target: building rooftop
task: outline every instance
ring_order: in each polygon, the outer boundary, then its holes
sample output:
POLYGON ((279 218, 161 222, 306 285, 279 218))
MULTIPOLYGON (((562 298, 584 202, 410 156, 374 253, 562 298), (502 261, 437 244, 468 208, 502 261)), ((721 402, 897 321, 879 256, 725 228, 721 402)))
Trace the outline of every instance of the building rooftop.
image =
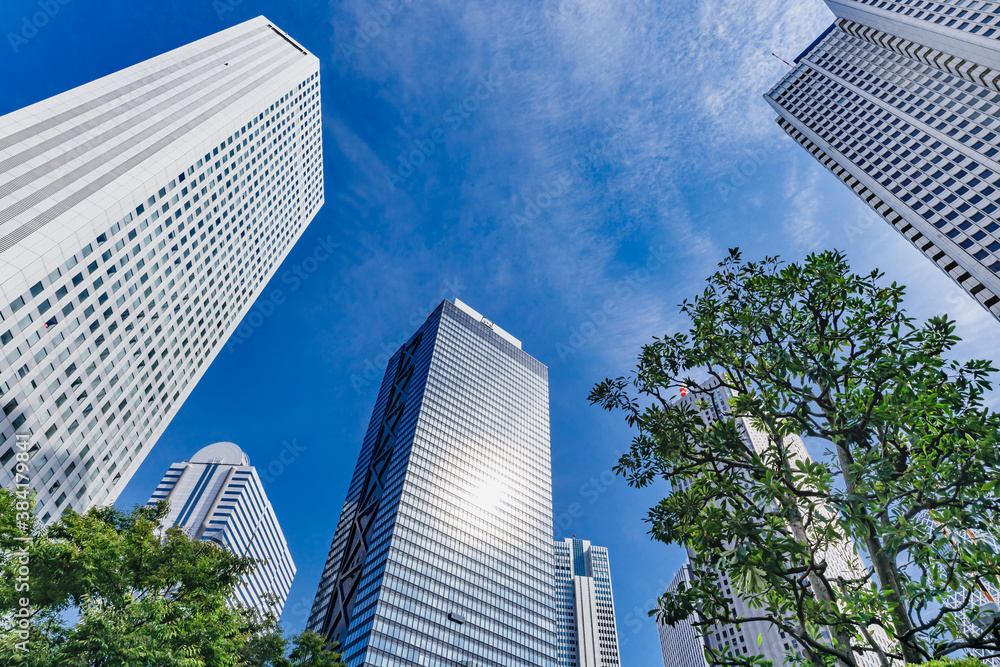
POLYGON ((220 442, 205 447, 198 451, 189 461, 191 463, 208 463, 244 466, 250 465, 248 456, 244 453, 240 447, 233 443, 229 442, 220 442))
POLYGON ((523 349, 521 341, 517 339, 477 311, 460 300, 456 298, 454 301, 455 306, 475 319, 484 323, 495 333, 515 346, 519 349, 523 349))

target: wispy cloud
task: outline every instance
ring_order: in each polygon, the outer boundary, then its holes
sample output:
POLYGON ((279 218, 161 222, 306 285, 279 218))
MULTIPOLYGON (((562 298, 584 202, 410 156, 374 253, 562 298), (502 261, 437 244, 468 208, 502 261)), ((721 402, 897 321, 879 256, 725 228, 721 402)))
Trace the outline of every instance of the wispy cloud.
MULTIPOLYGON (((772 0, 746 4, 716 0, 669 3, 550 0, 533 7, 493 0, 406 2, 364 49, 343 58, 343 43, 380 3, 335 2, 338 19, 331 50, 337 69, 371 95, 369 118, 338 118, 327 124, 343 156, 358 167, 347 176, 345 208, 365 220, 377 215, 405 222, 393 230, 380 226, 380 237, 342 279, 359 302, 377 297, 363 278, 377 270, 410 275, 414 290, 436 285, 434 277, 411 267, 446 264, 489 253, 490 261, 467 266, 466 280, 496 289, 547 294, 554 308, 581 313, 608 298, 621 276, 644 261, 645 248, 668 243, 692 280, 663 277, 657 288, 627 309, 600 335, 611 337, 603 349, 634 343, 629 332, 649 330, 652 317, 668 318, 653 302, 670 304, 669 312, 712 269, 725 251, 713 228, 690 211, 690 189, 713 182, 738 156, 783 138, 761 96, 786 68, 769 53, 796 54, 831 20, 823 4, 772 0), (387 172, 440 122, 447 109, 470 94, 480 76, 499 75, 505 81, 495 95, 481 104, 395 191, 385 186, 387 172), (449 243, 437 243, 414 230, 440 224, 449 243), (529 225, 516 226, 512 219, 542 201, 529 225), (557 198, 547 195, 562 181, 557 198)), ((814 245, 824 238, 809 216, 815 181, 795 186, 797 218, 789 218, 798 245, 814 245)), ((389 312, 415 297, 410 290, 377 296, 389 312)))
POLYGON ((818 163, 808 163, 811 157, 804 154, 797 157, 793 168, 789 170, 789 174, 785 187, 785 196, 791 205, 783 223, 783 228, 795 250, 801 254, 822 249, 831 236, 829 229, 819 217, 823 206, 821 179, 829 176, 818 163))
POLYGON ((834 18, 821 2, 786 2, 782 0, 765 0, 749 3, 732 3, 725 0, 708 0, 700 4, 700 20, 685 33, 685 45, 696 54, 694 61, 698 63, 699 96, 703 101, 704 117, 716 141, 720 143, 758 141, 774 137, 773 113, 759 99, 788 68, 772 56, 772 52, 790 61, 802 48, 810 43, 834 18))

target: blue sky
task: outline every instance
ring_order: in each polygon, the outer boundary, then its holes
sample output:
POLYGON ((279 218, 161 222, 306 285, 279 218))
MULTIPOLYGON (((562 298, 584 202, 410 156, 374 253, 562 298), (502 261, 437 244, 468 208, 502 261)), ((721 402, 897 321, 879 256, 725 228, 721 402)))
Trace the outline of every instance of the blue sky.
POLYGON ((695 293, 729 247, 740 246, 750 258, 776 253, 789 260, 829 246, 845 250, 859 271, 878 266, 909 287, 908 309, 921 317, 945 311, 959 320, 963 355, 990 355, 997 324, 778 129, 762 95, 788 69, 769 53, 791 59, 833 20, 820 0, 728 0, 511 2, 499 0, 400 0, 373 30, 384 4, 373 0, 279 3, 254 0, 173 0, 169 3, 6 0, 0 7, 0 113, 6 113, 263 13, 321 58, 326 204, 257 304, 259 326, 222 352, 120 498, 122 505, 145 503, 167 466, 220 439, 239 443, 262 472, 299 570, 284 616, 288 629, 301 630, 321 571, 388 356, 442 298, 460 298, 524 341, 524 349, 549 366, 555 511, 560 537, 575 534, 609 548, 624 666, 661 664, 655 627, 645 614, 681 562, 680 549, 650 542, 642 518, 666 488, 634 491, 608 471, 631 438, 621 419, 588 405, 586 398, 595 381, 629 372, 643 342, 683 327, 676 304, 695 293), (37 32, 23 23, 48 7, 49 19, 37 32), (330 258, 315 265, 309 258, 318 248, 334 247, 330 258))

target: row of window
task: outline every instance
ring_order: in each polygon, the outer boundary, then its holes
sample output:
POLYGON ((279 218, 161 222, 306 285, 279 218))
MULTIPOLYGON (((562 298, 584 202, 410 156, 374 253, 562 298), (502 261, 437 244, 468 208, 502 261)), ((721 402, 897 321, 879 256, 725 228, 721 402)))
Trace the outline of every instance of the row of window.
POLYGON ((992 38, 997 32, 997 27, 1000 22, 997 15, 1000 14, 1000 4, 978 0, 854 0, 857 2, 957 30, 992 38))
MULTIPOLYGON (((216 235, 209 240, 209 245, 218 238, 218 245, 229 242, 235 233, 236 228, 222 241, 222 235, 230 228, 231 222, 222 223, 235 209, 235 203, 230 203, 228 209, 221 208, 233 200, 233 192, 225 193, 231 186, 232 179, 226 182, 226 188, 211 194, 212 202, 223 194, 221 203, 215 204, 212 211, 208 210, 209 188, 213 189, 229 174, 230 166, 224 166, 229 159, 234 170, 246 159, 248 163, 258 164, 262 172, 274 172, 273 155, 258 154, 252 157, 254 146, 247 147, 247 138, 239 143, 239 138, 248 132, 250 126, 246 126, 196 164, 190 167, 157 192, 152 193, 146 202, 117 222, 79 253, 68 260, 65 267, 68 271, 102 247, 106 248, 98 259, 92 260, 85 270, 93 279, 94 296, 90 294, 91 285, 83 285, 83 272, 77 273, 71 280, 56 288, 56 283, 63 274, 61 268, 50 274, 47 285, 40 283, 32 288, 29 293, 12 301, 8 306, 11 314, 18 312, 32 300, 42 299, 38 304, 38 323, 50 315, 49 309, 65 303, 61 315, 46 322, 46 328, 55 327, 71 330, 81 325, 80 318, 65 323, 61 320, 73 312, 75 302, 88 305, 83 312, 84 318, 96 314, 95 305, 102 306, 121 290, 121 296, 103 314, 104 333, 97 334, 103 322, 98 319, 91 322, 90 329, 94 337, 81 336, 74 342, 79 353, 78 362, 69 363, 72 350, 68 347, 61 352, 57 361, 65 370, 71 387, 79 387, 82 383, 79 376, 72 381, 72 371, 82 368, 93 351, 87 343, 94 342, 99 348, 104 341, 104 336, 113 334, 119 323, 111 317, 115 308, 121 310, 118 317, 123 325, 125 334, 133 334, 128 343, 138 360, 144 349, 138 347, 138 337, 143 334, 151 334, 143 345, 152 352, 152 337, 163 334, 164 327, 169 320, 176 320, 167 309, 173 300, 173 315, 179 315, 181 309, 187 306, 181 318, 197 310, 189 319, 187 327, 182 327, 173 338, 174 326, 170 327, 154 348, 165 356, 168 351, 166 344, 168 340, 174 345, 179 342, 186 348, 184 358, 179 358, 180 350, 174 349, 174 358, 177 369, 169 371, 156 392, 173 392, 173 400, 165 395, 154 401, 152 396, 138 404, 134 394, 155 370, 161 359, 154 359, 150 353, 151 367, 143 373, 141 380, 133 385, 129 397, 135 406, 129 410, 127 401, 123 401, 108 419, 108 427, 114 430, 104 439, 103 429, 99 432, 92 431, 95 421, 88 425, 92 440, 101 443, 102 451, 119 430, 126 425, 135 410, 136 423, 149 409, 155 417, 151 427, 149 419, 132 429, 121 429, 123 433, 131 431, 133 444, 141 437, 148 438, 187 382, 197 369, 193 367, 195 359, 189 359, 190 353, 205 354, 217 343, 217 334, 209 331, 202 318, 197 327, 194 327, 194 319, 202 314, 204 309, 200 304, 201 299, 209 300, 208 291, 217 281, 212 277, 199 294, 185 288, 189 284, 193 286, 198 273, 202 273, 197 283, 199 287, 204 286, 206 275, 211 276, 213 269, 219 267, 220 259, 209 265, 219 252, 218 248, 210 254, 205 250, 206 263, 194 275, 184 276, 203 255, 197 246, 206 241, 206 236, 217 230, 216 235), (212 166, 210 160, 231 145, 235 138, 244 151, 237 157, 233 148, 212 166), (180 285, 174 279, 152 299, 152 291, 174 272, 178 274, 180 285), (186 222, 179 222, 176 230, 168 232, 168 228, 195 205, 198 210, 188 215, 186 222), (164 222, 140 241, 137 237, 162 216, 164 222), (167 384, 186 360, 185 372, 167 388, 167 384), (149 323, 142 323, 147 311, 140 309, 143 298, 148 300, 147 307, 150 312, 149 323), (104 282, 104 272, 109 282, 115 280, 108 290, 99 295, 104 282), (184 333, 192 328, 202 328, 193 336, 180 340, 184 333), (210 216, 221 212, 221 218, 203 229, 210 216), (219 174, 206 186, 206 178, 215 170, 220 170, 219 174), (130 308, 125 308, 127 295, 134 297, 130 308), (149 254, 145 257, 138 256, 148 246, 149 254), (201 197, 205 197, 204 210, 198 204, 201 197), (194 217, 196 216, 203 216, 196 227, 194 217), (147 261, 151 263, 148 271, 142 272, 147 261), (157 312, 155 306, 158 301, 163 313, 157 312), (163 326, 156 321, 164 314, 163 326), (187 293, 182 300, 178 300, 179 293, 187 293), (159 240, 159 245, 153 249, 154 239, 159 240), (168 250, 165 245, 172 241, 174 245, 168 250), (46 290, 52 295, 47 298, 42 293, 46 290), (188 234, 184 234, 185 224, 189 225, 188 234), (67 301, 72 289, 73 302, 67 301), (136 322, 140 324, 139 331, 135 333, 136 322), (137 294, 143 286, 147 289, 141 294, 137 294), (102 265, 101 275, 94 276, 102 265), (195 169, 203 169, 200 174, 195 174, 195 169), (168 211, 175 211, 173 219, 168 211), (126 247, 133 242, 135 247, 126 247), (200 239, 195 237, 200 231, 200 239), (202 186, 199 192, 196 185, 202 186), (154 255, 158 261, 153 263, 154 255), (190 242, 190 247, 183 247, 190 242), (181 264, 186 259, 187 265, 181 264)), ((106 361, 111 349, 119 348, 117 361, 121 363, 122 371, 110 380, 110 387, 103 387, 91 398, 86 391, 80 393, 72 410, 63 415, 63 422, 68 423, 71 415, 78 414, 86 417, 111 389, 131 363, 124 357, 127 353, 122 336, 117 336, 113 342, 114 347, 100 351, 100 361, 106 361)), ((265 234, 264 245, 271 251, 279 244, 286 244, 293 230, 288 216, 283 219, 283 227, 277 234, 272 230, 265 234)), ((218 315, 216 330, 228 324, 247 298, 247 288, 243 286, 241 302, 229 295, 228 313, 218 315)), ((91 479, 99 472, 111 473, 119 462, 127 464, 143 445, 139 441, 127 456, 122 452, 106 467, 98 467, 91 474, 91 479)), ((36 319, 30 313, 19 320, 17 329, 2 336, 5 345, 11 342, 20 330, 23 335, 36 319)), ((49 350, 49 346, 58 346, 62 332, 50 339, 49 344, 35 355, 35 364, 42 365, 47 357, 54 357, 58 349, 49 350)), ((56 425, 44 432, 59 455, 61 465, 68 454, 67 448, 60 449, 63 439, 55 434, 56 425)), ((44 420, 49 412, 42 403, 46 400, 45 392, 40 392, 32 399, 35 414, 44 425, 44 420)), ((273 131, 266 133, 254 143, 266 154, 268 145, 273 145, 278 140, 269 138, 271 132, 277 133, 279 129, 276 123, 273 131)), ((99 373, 92 383, 95 391, 103 379, 112 374, 113 362, 107 362, 103 378, 99 373)), ((227 289, 240 289, 233 284, 237 277, 225 273, 219 277, 227 289)), ((255 266, 247 268, 248 278, 261 275, 263 259, 258 259, 255 266)), ((117 398, 135 379, 137 373, 130 373, 125 384, 114 390, 117 398)), ((41 329, 22 338, 29 347, 39 340, 41 329)), ((50 458, 42 453, 35 459, 36 469, 40 469, 50 458)), ((23 380, 30 372, 27 365, 17 370, 19 378, 23 380)), ((234 246, 240 242, 237 238, 222 254, 223 258, 234 251, 234 246)), ((73 435, 79 421, 67 425, 67 435, 73 435)), ((288 209, 288 196, 284 196, 275 203, 288 209)), ((97 370, 96 362, 85 368, 88 376, 97 370)), ((252 124, 270 125, 272 120, 263 121, 263 115, 252 124)), ((73 444, 80 445, 85 432, 79 432, 73 444)), ((28 394, 40 387, 38 381, 32 381, 28 394)), ((246 226, 240 235, 244 249, 246 245, 246 226)), ((236 217, 242 214, 252 205, 248 200, 236 217)), ((220 309, 220 300, 216 299, 209 309, 220 309)), ((124 442, 124 436, 120 434, 115 446, 120 447, 124 442)), ((54 384, 48 392, 54 396, 59 385, 54 384)), ((101 411, 107 415, 111 406, 107 402, 101 411)), ((267 214, 267 219, 275 219, 273 207, 267 214)), ((141 370, 147 363, 143 358, 136 367, 141 370)), ((246 200, 248 192, 236 199, 241 203, 246 200)), ((151 383, 142 398, 148 397, 152 389, 151 383)), ((57 498, 55 503, 57 508, 65 498, 57 498)), ((51 475, 51 469, 41 474, 43 478, 51 475)), ((264 207, 254 201, 253 210, 264 207)), ((158 382, 162 376, 162 370, 153 381, 158 382)), ((24 423, 23 415, 15 429, 24 423)), ((259 245, 263 239, 257 238, 254 245, 259 245)), ((7 354, 13 356, 21 353, 12 351, 7 354)), ((245 269, 239 268, 239 276, 243 275, 245 269)), ((247 264, 241 256, 237 262, 247 264)), ((246 278, 241 277, 240 283, 245 284, 246 278)), ((46 376, 46 366, 40 372, 46 376)), ((260 256, 260 247, 254 255, 260 256)), ((215 296, 217 290, 213 290, 211 297, 215 296)), ((85 489, 81 487, 78 498, 85 489)))
POLYGON ((876 47, 850 35, 834 33, 808 56, 808 65, 798 69, 795 84, 775 96, 776 100, 837 150, 893 192, 975 258, 995 271, 1000 271, 1000 239, 995 233, 1000 228, 993 220, 998 207, 990 201, 998 184, 993 171, 913 125, 928 127, 924 115, 934 114, 934 130, 974 150, 983 150, 982 160, 998 151, 983 140, 997 135, 987 129, 997 120, 984 114, 998 114, 995 104, 1000 96, 976 85, 880 49, 886 60, 907 65, 891 75, 868 57, 876 47), (889 109, 891 105, 911 119, 910 123, 889 109), (861 48, 862 56, 849 54, 846 48, 861 48), (983 262, 993 253, 997 253, 991 262, 983 262))

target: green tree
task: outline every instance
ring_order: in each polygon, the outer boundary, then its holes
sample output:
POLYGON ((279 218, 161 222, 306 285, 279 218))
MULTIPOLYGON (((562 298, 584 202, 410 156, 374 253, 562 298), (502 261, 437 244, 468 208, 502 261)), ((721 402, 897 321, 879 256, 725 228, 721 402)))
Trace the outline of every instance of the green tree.
POLYGON ((94 508, 83 514, 67 511, 58 522, 44 529, 35 520, 19 524, 14 516, 20 501, 11 490, 0 490, 0 546, 4 555, 0 575, 0 664, 36 667, 219 667, 223 666, 282 667, 308 664, 312 667, 343 667, 338 654, 325 648, 322 636, 307 632, 292 639, 292 652, 274 615, 261 617, 254 609, 226 604, 242 576, 252 571, 254 560, 239 557, 209 541, 193 540, 178 527, 162 532, 158 529, 167 512, 166 503, 125 511, 111 507, 94 508), (28 568, 27 591, 17 582, 20 567, 28 568))
MULTIPOLYGON (((726 573, 753 607, 751 619, 769 623, 796 638, 810 664, 854 666, 862 653, 916 664, 972 648, 1000 655, 1000 617, 972 605, 972 591, 1000 580, 1000 559, 987 538, 996 538, 999 417, 983 403, 994 369, 988 361, 960 362, 949 358, 958 342, 953 322, 942 316, 918 323, 904 312, 904 287, 884 284, 882 273, 853 274, 843 254, 834 251, 811 255, 801 264, 783 264, 776 258, 744 263, 738 250, 732 250, 701 294, 679 308, 692 323, 689 332, 658 338, 644 347, 633 377, 606 380, 595 387, 590 400, 609 410, 621 410, 637 435, 615 469, 636 488, 664 480, 672 482, 671 493, 651 510, 647 519, 654 539, 689 546, 700 583, 662 597, 657 612, 670 625, 690 618, 705 632, 717 623, 739 622, 727 597, 712 583, 712 572, 726 573), (833 567, 832 555, 842 551, 852 540, 864 556, 855 575, 833 567), (824 453, 814 461, 796 449, 797 433, 807 437, 824 453), (767 442, 750 448, 746 424, 765 435, 767 442), (699 399, 693 408, 673 398, 682 387, 699 399), (966 617, 979 623, 974 633, 962 630, 966 617), (880 629, 892 640, 884 648, 877 639, 880 629)), ((715 654, 710 659, 719 664, 750 664, 751 657, 715 654)))
POLYGON ((950 659, 944 658, 923 663, 927 667, 984 667, 985 663, 978 659, 974 658, 950 659))

